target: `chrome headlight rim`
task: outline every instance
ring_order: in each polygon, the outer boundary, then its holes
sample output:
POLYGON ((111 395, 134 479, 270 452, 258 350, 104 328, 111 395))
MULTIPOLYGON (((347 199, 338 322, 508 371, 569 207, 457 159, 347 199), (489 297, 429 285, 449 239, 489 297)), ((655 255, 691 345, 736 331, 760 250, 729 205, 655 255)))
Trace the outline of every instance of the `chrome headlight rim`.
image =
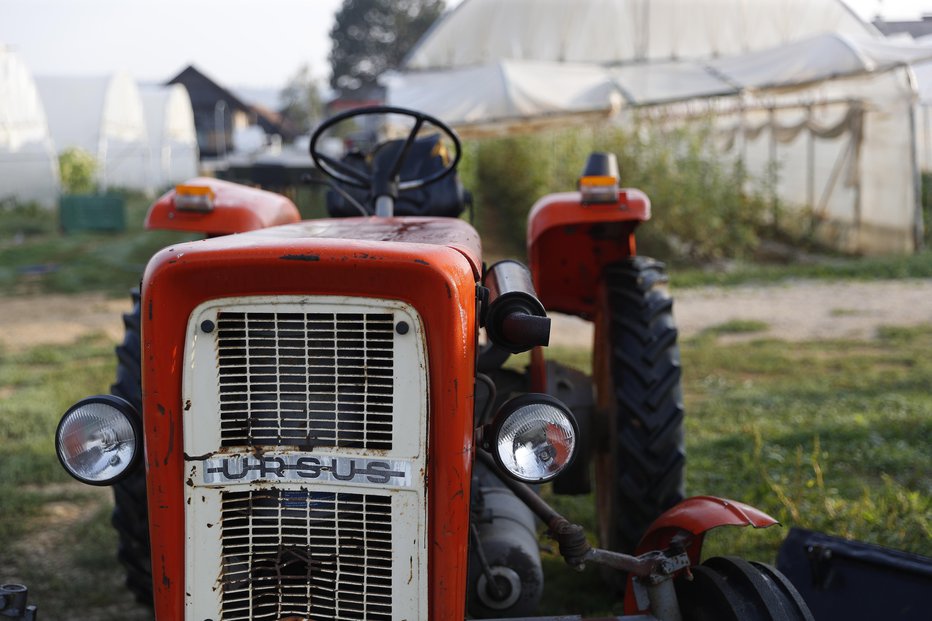
POLYGON ((72 477, 82 483, 93 486, 104 487, 114 485, 129 476, 138 466, 142 459, 143 441, 141 417, 135 407, 126 400, 115 395, 104 394, 84 398, 72 405, 64 414, 58 424, 55 434, 55 443, 56 455, 63 469, 72 477), (102 404, 118 411, 131 426, 134 437, 134 448, 133 453, 125 468, 117 474, 106 479, 90 479, 79 474, 72 468, 62 454, 61 445, 62 432, 70 416, 79 410, 93 404, 102 404))
POLYGON ((543 484, 553 480, 568 469, 573 463, 579 451, 579 428, 575 417, 569 407, 555 397, 542 393, 527 393, 511 399, 503 404, 499 409, 494 418, 485 444, 492 456, 496 465, 502 472, 519 481, 528 484, 543 484), (498 446, 499 438, 503 427, 507 421, 521 409, 530 405, 544 405, 552 407, 562 412, 572 428, 574 440, 572 450, 569 457, 557 471, 541 477, 526 477, 510 469, 503 461, 498 446))

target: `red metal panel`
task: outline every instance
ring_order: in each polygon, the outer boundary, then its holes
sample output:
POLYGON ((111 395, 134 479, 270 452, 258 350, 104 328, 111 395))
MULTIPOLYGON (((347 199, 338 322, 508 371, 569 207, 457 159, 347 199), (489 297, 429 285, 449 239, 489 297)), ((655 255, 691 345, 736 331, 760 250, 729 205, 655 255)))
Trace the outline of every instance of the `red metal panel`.
MULTIPOLYGON (((685 499, 659 516, 651 525, 638 544, 635 555, 640 555, 650 551, 667 549, 676 535, 689 534, 688 539, 684 542, 692 566, 701 563, 701 551, 705 533, 717 527, 728 526, 763 528, 778 524, 778 521, 760 510, 744 503, 712 496, 698 496, 685 499)), ((639 612, 633 593, 630 581, 625 596, 625 613, 632 614, 639 612)))
POLYGON ((189 180, 185 185, 206 186, 212 189, 215 196, 213 210, 206 212, 187 211, 176 209, 174 198, 176 191, 172 190, 160 197, 150 208, 145 221, 145 228, 199 232, 211 235, 222 235, 250 231, 300 221, 300 214, 292 201, 282 195, 216 179, 202 177, 189 180))
POLYGON ((596 291, 600 273, 604 266, 635 254, 634 230, 639 223, 650 218, 650 201, 644 193, 635 189, 621 189, 618 195, 618 201, 613 204, 583 204, 579 191, 547 195, 534 205, 529 216, 527 238, 530 267, 539 298, 546 309, 591 318, 594 311, 596 291))
MULTIPOLYGON (((469 500, 472 457, 474 355, 476 338, 475 265, 466 257, 479 251, 468 242, 459 248, 419 243, 317 238, 297 235, 289 226, 272 230, 183 244, 161 251, 148 265, 143 286, 143 400, 156 613, 159 619, 182 619, 184 614, 184 534, 182 426, 182 359, 189 315, 196 306, 208 300, 230 296, 291 294, 347 295, 399 299, 411 304, 421 314, 427 335, 430 387, 428 501, 428 574, 430 619, 463 618, 465 606, 469 500)), ((363 220, 356 226, 360 232, 367 228, 363 220)))

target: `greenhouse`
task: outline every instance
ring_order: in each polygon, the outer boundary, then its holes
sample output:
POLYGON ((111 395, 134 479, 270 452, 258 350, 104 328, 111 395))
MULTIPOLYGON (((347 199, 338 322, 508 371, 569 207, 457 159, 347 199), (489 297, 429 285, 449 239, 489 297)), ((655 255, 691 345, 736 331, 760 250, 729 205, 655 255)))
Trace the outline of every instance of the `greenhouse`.
POLYGON ((484 135, 582 123, 634 124, 646 119, 658 128, 710 123, 724 156, 740 159, 754 178, 762 179, 776 171, 776 201, 788 208, 804 210, 824 241, 842 250, 860 253, 911 252, 917 247, 922 234, 917 143, 917 85, 910 64, 932 58, 932 51, 922 45, 889 43, 838 0, 657 0, 517 1, 467 0, 429 31, 409 56, 404 72, 387 77, 390 104, 420 108, 450 122, 466 135, 484 135))
POLYGON ((178 84, 166 86, 155 85, 142 87, 141 92, 149 144, 150 162, 148 177, 148 188, 158 191, 196 176, 198 171, 198 149, 191 101, 186 89, 178 84))
POLYGON ((18 204, 34 202, 48 208, 54 207, 57 199, 59 186, 57 157, 50 137, 44 109, 33 79, 28 70, 18 57, 4 46, 0 44, 0 206, 10 201, 18 204))
POLYGON ((138 190, 150 190, 149 178, 150 150, 141 95, 135 81, 126 74, 118 73, 105 77, 37 77, 36 81, 46 112, 50 134, 59 152, 72 148, 81 149, 95 156, 98 162, 98 185, 100 189, 123 188, 138 190))

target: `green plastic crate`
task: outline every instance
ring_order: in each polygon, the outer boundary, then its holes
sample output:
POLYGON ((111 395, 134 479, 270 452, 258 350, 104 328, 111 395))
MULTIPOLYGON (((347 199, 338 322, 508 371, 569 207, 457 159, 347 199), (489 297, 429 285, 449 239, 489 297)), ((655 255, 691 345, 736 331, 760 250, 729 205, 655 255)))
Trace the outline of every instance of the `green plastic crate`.
POLYGON ((106 231, 117 232, 125 230, 126 226, 125 213, 125 201, 121 195, 113 194, 103 194, 101 195, 63 195, 60 199, 60 221, 62 231, 66 233, 82 231, 106 231))

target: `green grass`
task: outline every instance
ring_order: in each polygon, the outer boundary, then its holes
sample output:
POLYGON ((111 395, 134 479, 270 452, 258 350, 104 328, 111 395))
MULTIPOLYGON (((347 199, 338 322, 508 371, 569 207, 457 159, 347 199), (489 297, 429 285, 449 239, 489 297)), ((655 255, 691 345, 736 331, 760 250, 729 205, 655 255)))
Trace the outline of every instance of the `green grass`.
POLYGON ((721 286, 732 286, 746 284, 762 284, 803 279, 834 280, 876 280, 889 279, 932 278, 932 251, 926 250, 916 255, 876 257, 817 257, 804 263, 770 264, 739 262, 730 264, 727 269, 712 266, 705 268, 671 265, 669 271, 672 285, 679 288, 716 285, 721 286))
MULTIPOLYGON (((771 563, 789 527, 797 526, 932 556, 932 400, 932 356, 932 326, 916 328, 884 328, 876 341, 835 341, 786 344, 772 339, 724 345, 709 332, 681 344, 686 407, 687 487, 688 495, 711 494, 734 499, 756 506, 778 519, 782 525, 762 530, 721 528, 708 536, 704 555, 733 554, 771 563)), ((576 575, 556 555, 545 555, 548 585, 545 595, 547 610, 556 613, 622 614, 621 606, 613 603, 595 567, 576 575), (568 592, 573 603, 561 603, 568 592)), ((591 531, 594 521, 592 497, 553 497, 559 509, 591 531)))
POLYGON ((121 295, 138 283, 146 263, 156 251, 170 244, 198 238, 198 235, 167 231, 143 231, 143 220, 150 200, 138 195, 131 194, 126 196, 126 212, 127 230, 119 233, 78 233, 66 235, 59 231, 55 213, 32 207, 0 208, 0 293, 12 294, 27 293, 72 293, 99 291, 121 295))
POLYGON ((765 322, 756 320, 735 319, 707 328, 703 333, 716 336, 729 335, 738 335, 753 334, 767 331, 770 325, 765 322))
MULTIPOLYGON (((799 526, 932 556, 932 392, 932 326, 915 328, 884 328, 873 341, 832 341, 786 344, 772 339, 726 345, 710 333, 682 342, 688 459, 687 481, 689 494, 714 494, 750 503, 778 518, 784 526, 761 530, 723 528, 709 536, 706 554, 728 553, 773 562, 778 545, 790 526, 799 526)), ((69 482, 56 460, 51 440, 60 414, 79 397, 107 390, 115 368, 111 343, 96 335, 67 346, 43 346, 21 351, 0 351, 0 498, 0 580, 26 579, 46 618, 80 618, 65 610, 77 600, 98 619, 116 618, 132 608, 114 561, 115 538, 108 524, 109 501, 100 492, 69 482)), ((595 566, 574 573, 553 553, 543 555, 548 584, 544 597, 548 613, 621 613, 595 566)), ((557 507, 591 531, 595 522, 591 498, 554 497, 557 507)), ((586 351, 559 349, 550 353, 578 367, 589 365, 586 351)))

